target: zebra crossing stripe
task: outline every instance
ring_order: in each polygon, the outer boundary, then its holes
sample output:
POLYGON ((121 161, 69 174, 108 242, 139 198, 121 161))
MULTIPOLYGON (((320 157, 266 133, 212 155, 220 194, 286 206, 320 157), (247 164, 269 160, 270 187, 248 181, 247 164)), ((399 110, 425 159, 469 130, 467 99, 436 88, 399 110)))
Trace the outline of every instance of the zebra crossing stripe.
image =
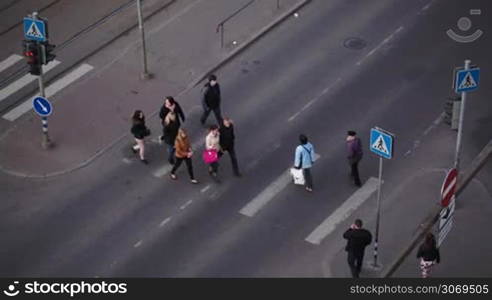
MULTIPOLYGON (((37 76, 31 75, 32 74, 27 74, 13 82, 4 88, 0 91, 0 102, 4 100, 29 84, 37 79, 37 76)), ((46 73, 55 67, 59 64, 60 64, 60 61, 55 60, 46 65, 43 66, 43 73, 46 73)))
POLYGON ((0 64, 0 72, 2 72, 15 64, 23 58, 22 56, 15 54, 11 54, 7 59, 3 60, 0 64))
MULTIPOLYGON (((82 64, 64 76, 53 83, 46 87, 45 92, 45 97, 47 98, 51 97, 61 90, 69 85, 74 82, 85 74, 94 68, 90 65, 86 64, 82 64)), ((32 100, 30 99, 23 103, 7 113, 3 115, 3 119, 10 121, 13 121, 32 109, 32 100)))

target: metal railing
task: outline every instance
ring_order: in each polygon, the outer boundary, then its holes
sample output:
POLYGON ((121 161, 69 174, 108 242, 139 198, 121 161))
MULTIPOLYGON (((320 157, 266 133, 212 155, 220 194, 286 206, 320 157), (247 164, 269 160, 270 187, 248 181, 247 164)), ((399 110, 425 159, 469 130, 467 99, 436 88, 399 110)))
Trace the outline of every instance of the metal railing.
POLYGON ((216 33, 219 33, 219 31, 221 36, 220 38, 221 50, 224 46, 224 24, 233 18, 256 1, 257 0, 251 0, 243 6, 237 10, 229 16, 223 20, 218 24, 216 29, 216 33))

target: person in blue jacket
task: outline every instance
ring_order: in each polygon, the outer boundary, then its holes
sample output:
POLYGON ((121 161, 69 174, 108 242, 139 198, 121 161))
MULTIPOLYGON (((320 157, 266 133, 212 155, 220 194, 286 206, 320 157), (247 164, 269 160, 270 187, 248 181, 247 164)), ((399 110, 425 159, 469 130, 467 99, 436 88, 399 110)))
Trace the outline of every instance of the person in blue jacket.
POLYGON ((313 181, 310 169, 312 167, 314 160, 314 148, 312 144, 308 142, 307 136, 302 133, 299 137, 300 145, 296 146, 295 155, 294 167, 297 169, 302 169, 305 180, 305 189, 310 192, 314 191, 313 190, 313 181))

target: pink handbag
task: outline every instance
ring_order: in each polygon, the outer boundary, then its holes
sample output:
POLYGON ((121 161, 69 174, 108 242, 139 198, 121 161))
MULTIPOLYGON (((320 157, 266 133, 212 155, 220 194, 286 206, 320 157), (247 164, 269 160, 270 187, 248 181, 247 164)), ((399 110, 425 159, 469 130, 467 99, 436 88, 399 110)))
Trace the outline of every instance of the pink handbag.
POLYGON ((218 154, 217 150, 211 149, 207 150, 204 150, 203 153, 203 159, 206 164, 210 164, 218 161, 218 154))

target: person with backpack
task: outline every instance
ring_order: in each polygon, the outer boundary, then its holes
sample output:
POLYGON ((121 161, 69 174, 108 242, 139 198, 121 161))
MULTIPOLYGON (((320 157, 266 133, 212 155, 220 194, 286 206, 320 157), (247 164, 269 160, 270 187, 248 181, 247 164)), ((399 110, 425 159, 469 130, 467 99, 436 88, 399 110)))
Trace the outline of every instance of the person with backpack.
POLYGON ((313 181, 311 173, 311 168, 313 164, 314 160, 314 148, 312 144, 308 142, 308 139, 306 135, 302 134, 299 137, 300 144, 296 147, 295 154, 294 164, 294 168, 298 169, 302 169, 305 181, 305 189, 309 192, 313 192, 313 181))
POLYGON ((132 150, 135 155, 138 151, 141 162, 148 165, 148 161, 145 158, 145 145, 144 138, 150 135, 150 129, 147 128, 145 124, 145 116, 141 110, 136 110, 132 117, 132 123, 131 132, 135 139, 136 144, 132 145, 132 150))

